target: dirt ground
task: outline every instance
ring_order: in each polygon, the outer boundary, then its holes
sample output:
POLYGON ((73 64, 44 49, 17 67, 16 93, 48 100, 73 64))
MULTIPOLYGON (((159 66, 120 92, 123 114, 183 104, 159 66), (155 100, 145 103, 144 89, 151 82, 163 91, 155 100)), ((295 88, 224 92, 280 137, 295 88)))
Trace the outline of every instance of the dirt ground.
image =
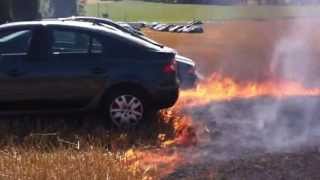
MULTIPOLYGON (((246 21, 229 21, 208 23, 204 25, 204 29, 205 33, 201 34, 194 34, 155 32, 151 30, 145 30, 146 35, 166 45, 177 49, 179 53, 195 60, 199 66, 199 71, 205 75, 215 72, 219 72, 237 79, 244 80, 261 80, 270 77, 270 63, 273 58, 275 49, 281 40, 289 35, 299 31, 297 34, 303 36, 308 36, 308 44, 311 45, 312 51, 315 55, 319 55, 320 51, 320 38, 319 33, 320 21, 315 19, 290 19, 292 20, 246 21)), ((318 64, 316 69, 320 69, 318 64)))

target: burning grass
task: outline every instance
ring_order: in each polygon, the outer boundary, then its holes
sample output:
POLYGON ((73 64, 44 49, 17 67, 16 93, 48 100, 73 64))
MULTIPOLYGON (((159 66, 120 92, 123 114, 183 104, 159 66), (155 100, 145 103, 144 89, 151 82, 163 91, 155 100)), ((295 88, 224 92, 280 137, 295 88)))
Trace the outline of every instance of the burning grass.
POLYGON ((292 96, 320 96, 320 88, 306 88, 301 84, 293 81, 285 80, 269 80, 262 82, 258 83, 254 82, 238 82, 232 79, 233 78, 223 77, 218 74, 213 74, 211 77, 202 82, 198 85, 196 90, 190 90, 181 92, 181 97, 182 101, 188 101, 188 104, 199 105, 212 102, 229 100, 237 98, 251 98, 261 96, 269 96, 278 98, 292 96))
POLYGON ((183 150, 187 148, 197 146, 198 142, 199 129, 206 130, 206 125, 197 123, 192 117, 182 113, 186 107, 198 107, 209 103, 216 103, 226 101, 231 101, 235 99, 252 99, 265 96, 279 99, 293 97, 305 96, 307 97, 320 95, 320 88, 308 88, 299 83, 287 80, 270 80, 258 83, 252 82, 241 83, 229 78, 215 74, 199 84, 196 89, 184 91, 181 94, 181 98, 174 108, 162 112, 163 121, 172 125, 172 126, 176 135, 166 140, 161 139, 166 137, 165 134, 159 134, 160 140, 163 140, 160 144, 161 148, 148 151, 133 151, 129 153, 136 158, 136 162, 142 167, 154 168, 163 175, 168 174, 173 171, 178 167, 189 163, 193 163, 192 156, 183 150))

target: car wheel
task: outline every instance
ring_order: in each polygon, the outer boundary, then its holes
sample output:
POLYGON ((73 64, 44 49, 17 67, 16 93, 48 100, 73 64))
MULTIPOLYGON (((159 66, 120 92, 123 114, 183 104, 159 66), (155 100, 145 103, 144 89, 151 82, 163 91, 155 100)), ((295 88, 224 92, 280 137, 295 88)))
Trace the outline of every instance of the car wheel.
POLYGON ((146 99, 139 93, 129 90, 123 90, 121 91, 117 91, 110 94, 105 107, 105 112, 109 121, 111 122, 114 127, 121 129, 129 129, 134 128, 143 123, 141 122, 144 121, 147 116, 148 112, 148 108, 146 99))

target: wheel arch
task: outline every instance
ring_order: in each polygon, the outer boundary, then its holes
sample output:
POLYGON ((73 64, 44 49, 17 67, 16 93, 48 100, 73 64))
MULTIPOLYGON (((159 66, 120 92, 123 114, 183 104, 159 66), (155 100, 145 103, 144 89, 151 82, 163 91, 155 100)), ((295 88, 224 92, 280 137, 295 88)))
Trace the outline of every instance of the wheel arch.
POLYGON ((113 84, 112 85, 106 88, 102 96, 100 103, 100 105, 104 105, 103 104, 108 97, 108 95, 115 91, 122 90, 134 91, 139 93, 147 102, 148 100, 150 104, 152 100, 151 95, 151 94, 146 88, 139 84, 134 82, 121 82, 113 84))

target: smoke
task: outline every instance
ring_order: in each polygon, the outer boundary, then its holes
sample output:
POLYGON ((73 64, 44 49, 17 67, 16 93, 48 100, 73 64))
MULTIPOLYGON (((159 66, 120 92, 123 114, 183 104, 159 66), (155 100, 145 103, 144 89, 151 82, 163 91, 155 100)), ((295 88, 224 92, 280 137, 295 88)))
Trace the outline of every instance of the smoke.
MULTIPOLYGON (((311 97, 295 97, 291 99, 273 102, 271 106, 265 107, 255 112, 255 114, 262 124, 261 132, 267 132, 264 138, 265 144, 270 144, 271 150, 290 149, 301 146, 309 145, 313 145, 317 142, 312 142, 313 136, 319 136, 319 128, 320 122, 317 122, 319 118, 318 114, 319 98, 311 97), (268 116, 261 120, 261 116, 268 116), (263 110, 267 112, 265 114, 263 110)), ((319 70, 319 63, 317 55, 316 45, 314 41, 315 33, 314 34, 315 21, 305 19, 307 20, 297 20, 292 23, 288 33, 280 39, 274 47, 274 51, 270 65, 270 70, 274 78, 298 82, 307 87, 319 87, 320 83, 318 68, 319 70)))
POLYGON ((270 66, 271 73, 278 78, 291 80, 302 83, 308 86, 316 86, 320 84, 319 73, 319 52, 317 49, 315 27, 316 21, 308 20, 298 20, 293 22, 289 31, 285 37, 283 37, 276 43, 270 66))
MULTIPOLYGON (((239 158, 267 153, 290 152, 312 147, 319 145, 320 141, 320 115, 319 111, 320 103, 320 97, 304 97, 287 97, 279 99, 272 97, 257 97, 249 99, 237 99, 221 102, 211 102, 205 105, 194 106, 191 108, 185 108, 186 114, 190 115, 196 121, 203 125, 199 133, 200 138, 202 141, 198 153, 193 153, 197 158, 206 159, 220 159, 225 160, 239 158)), ((271 74, 271 78, 275 80, 287 80, 299 82, 309 87, 319 87, 320 83, 318 53, 315 47, 314 32, 314 26, 310 26, 310 21, 297 20, 292 24, 287 33, 276 41, 270 63, 269 70, 271 74)))
POLYGON ((270 97, 260 97, 252 99, 240 99, 222 102, 215 102, 202 106, 186 110, 191 116, 201 124, 205 124, 206 131, 199 132, 200 139, 203 141, 199 148, 200 150, 198 155, 204 158, 223 159, 232 159, 264 153, 286 152, 290 152, 298 150, 306 146, 310 147, 319 142, 320 132, 320 123, 318 120, 320 116, 316 107, 320 105, 320 98, 306 97, 292 97, 285 99, 277 99, 270 97))

